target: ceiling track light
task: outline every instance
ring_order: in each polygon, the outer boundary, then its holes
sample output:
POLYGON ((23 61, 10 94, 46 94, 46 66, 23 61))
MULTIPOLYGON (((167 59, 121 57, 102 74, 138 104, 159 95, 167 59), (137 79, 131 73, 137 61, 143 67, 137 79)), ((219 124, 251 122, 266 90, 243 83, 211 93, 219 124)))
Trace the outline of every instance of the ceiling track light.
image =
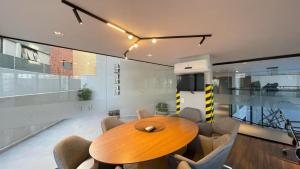
POLYGON ((153 45, 154 44, 158 41, 154 38, 152 40, 153 45))
POLYGON ((116 25, 117 24, 113 24, 107 20, 92 13, 70 2, 66 0, 62 0, 62 3, 72 8, 73 8, 74 13, 79 23, 82 24, 82 21, 78 13, 78 11, 79 11, 103 23, 104 23, 110 27, 119 31, 123 33, 127 34, 129 40, 135 38, 138 40, 124 52, 124 57, 127 58, 127 56, 128 52, 132 50, 133 48, 137 48, 138 46, 137 42, 139 41, 146 40, 151 40, 154 45, 156 43, 158 39, 173 39, 192 38, 202 38, 200 42, 199 41, 199 45, 202 45, 206 39, 206 38, 211 37, 212 37, 212 34, 208 34, 192 35, 185 35, 173 36, 169 36, 149 37, 141 37, 131 32, 126 30, 121 27, 116 25))
POLYGON ((201 38, 203 39, 199 42, 199 46, 203 44, 205 40, 206 37, 205 36, 201 38))
POLYGON ((132 40, 133 39, 133 35, 129 34, 128 37, 128 39, 132 40))
POLYGON ((113 24, 109 23, 107 23, 108 26, 123 33, 125 33, 127 32, 123 29, 113 24))
POLYGON ((77 10, 78 9, 73 8, 73 12, 79 24, 83 24, 82 20, 77 10))

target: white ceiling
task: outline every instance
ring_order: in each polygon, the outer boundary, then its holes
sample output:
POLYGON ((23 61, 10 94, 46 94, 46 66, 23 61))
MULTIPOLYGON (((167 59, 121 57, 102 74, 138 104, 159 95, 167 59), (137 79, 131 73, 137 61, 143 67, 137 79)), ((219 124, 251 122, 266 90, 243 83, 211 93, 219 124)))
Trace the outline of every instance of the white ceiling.
MULTIPOLYGON (((141 36, 156 36, 202 34, 210 33, 214 35, 201 46, 197 45, 201 39, 160 40, 154 45, 150 42, 141 42, 138 49, 128 54, 129 58, 148 61, 163 64, 172 65, 180 58, 193 55, 212 54, 214 63, 228 61, 296 53, 300 53, 300 9, 300 0, 183 0, 87 0, 69 0, 72 2, 91 12, 117 24, 130 31, 141 36), (147 57, 150 52, 153 57, 147 57)), ((62 4, 60 0, 0 0, 0 35, 46 43, 88 51, 118 56, 123 56, 123 52, 134 42, 127 39, 127 36, 90 17, 80 13, 84 24, 78 24, 70 7, 62 4), (53 31, 61 31, 66 35, 62 38, 54 37, 53 31)))

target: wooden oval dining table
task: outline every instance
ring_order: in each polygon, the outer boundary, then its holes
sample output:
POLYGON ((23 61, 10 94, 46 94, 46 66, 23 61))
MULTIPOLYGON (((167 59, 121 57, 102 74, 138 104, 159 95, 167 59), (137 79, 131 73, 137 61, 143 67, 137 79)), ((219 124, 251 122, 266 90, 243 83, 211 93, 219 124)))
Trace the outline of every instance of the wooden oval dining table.
POLYGON ((157 116, 149 118, 129 122, 114 128, 97 137, 92 143, 89 149, 90 155, 96 160, 104 163, 113 164, 125 164, 143 162, 165 156, 172 153, 190 143, 197 135, 199 127, 193 122, 182 118, 176 117, 157 116), (156 127, 156 131, 150 132, 143 131, 144 127, 148 126, 152 125, 156 127))

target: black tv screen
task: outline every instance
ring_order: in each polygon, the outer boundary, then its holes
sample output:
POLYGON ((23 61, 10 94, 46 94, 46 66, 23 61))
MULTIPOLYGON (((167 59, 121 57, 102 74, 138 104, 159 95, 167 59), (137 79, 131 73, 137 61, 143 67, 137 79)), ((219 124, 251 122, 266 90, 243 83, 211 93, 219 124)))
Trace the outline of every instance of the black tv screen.
POLYGON ((196 78, 195 83, 195 91, 204 91, 205 86, 204 75, 203 73, 199 74, 195 74, 195 80, 196 78))
POLYGON ((204 74, 202 73, 198 74, 195 74, 181 75, 178 77, 177 86, 177 90, 182 91, 203 91, 204 89, 204 74))

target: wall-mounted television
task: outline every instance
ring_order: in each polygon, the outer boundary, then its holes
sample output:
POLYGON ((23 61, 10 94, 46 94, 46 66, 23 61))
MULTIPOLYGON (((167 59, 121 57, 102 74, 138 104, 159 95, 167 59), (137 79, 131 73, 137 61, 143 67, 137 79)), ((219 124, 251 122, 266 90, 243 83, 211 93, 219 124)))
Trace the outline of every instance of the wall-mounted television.
POLYGON ((204 73, 200 73, 196 74, 189 74, 177 76, 177 90, 182 91, 204 91, 204 84, 205 86, 204 77, 204 73))

